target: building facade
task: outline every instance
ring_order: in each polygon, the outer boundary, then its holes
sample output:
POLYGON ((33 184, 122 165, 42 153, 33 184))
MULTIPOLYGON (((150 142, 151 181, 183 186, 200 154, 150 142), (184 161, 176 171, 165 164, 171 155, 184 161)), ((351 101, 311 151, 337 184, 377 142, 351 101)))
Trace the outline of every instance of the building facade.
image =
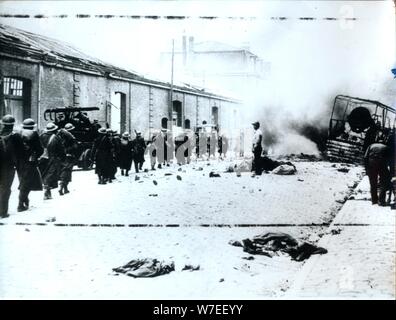
MULTIPOLYGON (((263 81, 267 76, 270 71, 270 64, 251 52, 248 47, 235 47, 224 43, 213 41, 195 42, 193 37, 189 37, 183 36, 181 46, 176 46, 173 55, 175 75, 187 82, 194 83, 203 87, 215 88, 224 92, 228 92, 238 97, 243 99, 252 93, 263 89, 263 81)), ((160 62, 164 73, 168 70, 172 59, 172 52, 162 52, 160 62)))
POLYGON ((0 98, 0 115, 10 113, 15 116, 19 125, 25 118, 31 117, 37 122, 39 130, 44 128, 47 121, 44 117, 44 111, 53 108, 76 107, 99 107, 99 110, 90 113, 89 117, 97 120, 103 126, 107 124, 114 130, 121 132, 138 130, 142 132, 148 137, 152 131, 166 127, 170 129, 193 129, 204 122, 217 124, 220 129, 232 130, 236 127, 239 111, 239 101, 187 86, 173 86, 169 83, 152 80, 93 58, 62 42, 18 29, 0 24, 0 75, 1 79, 0 98))

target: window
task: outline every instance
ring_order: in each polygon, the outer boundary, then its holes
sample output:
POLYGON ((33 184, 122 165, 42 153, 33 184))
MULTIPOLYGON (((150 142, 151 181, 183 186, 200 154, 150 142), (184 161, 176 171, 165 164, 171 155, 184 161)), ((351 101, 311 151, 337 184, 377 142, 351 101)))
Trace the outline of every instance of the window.
POLYGON ((161 119, 161 125, 163 129, 167 129, 168 125, 168 118, 165 117, 161 119))
POLYGON ((182 103, 179 101, 173 101, 173 112, 172 117, 173 125, 178 127, 182 127, 182 103))
POLYGON ((185 119, 185 129, 190 129, 190 120, 189 119, 185 119))
POLYGON ((213 108, 212 106, 212 118, 211 120, 212 124, 217 125, 218 125, 218 107, 214 106, 213 108))
POLYGON ((4 77, 4 89, 3 93, 6 95, 18 96, 22 97, 23 95, 23 81, 16 79, 12 78, 4 77))

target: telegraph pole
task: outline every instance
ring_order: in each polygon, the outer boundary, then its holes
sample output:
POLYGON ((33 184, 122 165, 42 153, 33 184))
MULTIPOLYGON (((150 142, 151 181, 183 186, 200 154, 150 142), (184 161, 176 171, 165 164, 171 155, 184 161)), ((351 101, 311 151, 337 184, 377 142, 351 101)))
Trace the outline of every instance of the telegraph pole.
POLYGON ((172 132, 173 124, 173 89, 174 83, 173 85, 174 77, 174 39, 172 39, 172 47, 171 66, 171 79, 170 92, 169 111, 169 115, 168 126, 172 132), (169 124, 170 122, 170 126, 169 124))

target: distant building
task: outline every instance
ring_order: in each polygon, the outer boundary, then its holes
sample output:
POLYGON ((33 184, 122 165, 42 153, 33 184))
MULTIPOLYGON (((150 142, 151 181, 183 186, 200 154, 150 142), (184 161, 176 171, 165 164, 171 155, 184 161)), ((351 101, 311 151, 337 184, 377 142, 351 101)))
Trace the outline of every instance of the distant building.
MULTIPOLYGON (((174 49, 174 60, 175 78, 198 84, 204 87, 211 87, 228 92, 243 98, 253 90, 260 89, 262 82, 270 70, 270 64, 251 52, 248 47, 236 47, 223 43, 212 41, 201 42, 195 43, 193 37, 189 37, 188 44, 185 35, 182 40, 182 46, 174 49)), ((170 70, 172 52, 165 52, 161 54, 161 64, 164 71, 170 70)))
POLYGON ((44 128, 46 121, 43 116, 46 109, 60 107, 100 107, 99 111, 93 112, 93 118, 98 119, 101 125, 110 124, 112 128, 122 132, 137 130, 146 133, 163 127, 185 129, 193 129, 204 121, 210 122, 212 118, 220 128, 228 129, 236 123, 234 119, 239 115, 239 102, 233 99, 190 86, 172 86, 168 83, 146 78, 134 73, 109 64, 87 55, 73 47, 60 41, 0 24, 0 116, 11 112, 20 124, 24 118, 31 117, 37 121, 39 128, 44 128))

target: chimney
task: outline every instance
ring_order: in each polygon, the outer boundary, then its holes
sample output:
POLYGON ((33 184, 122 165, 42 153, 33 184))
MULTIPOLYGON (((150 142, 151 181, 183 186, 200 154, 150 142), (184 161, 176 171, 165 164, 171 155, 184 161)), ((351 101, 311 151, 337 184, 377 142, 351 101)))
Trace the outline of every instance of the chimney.
POLYGON ((191 36, 189 38, 189 53, 192 54, 194 53, 194 38, 195 37, 191 36))
POLYGON ((187 57, 187 40, 185 35, 183 35, 182 40, 182 47, 183 63, 183 67, 187 66, 186 65, 187 57))

